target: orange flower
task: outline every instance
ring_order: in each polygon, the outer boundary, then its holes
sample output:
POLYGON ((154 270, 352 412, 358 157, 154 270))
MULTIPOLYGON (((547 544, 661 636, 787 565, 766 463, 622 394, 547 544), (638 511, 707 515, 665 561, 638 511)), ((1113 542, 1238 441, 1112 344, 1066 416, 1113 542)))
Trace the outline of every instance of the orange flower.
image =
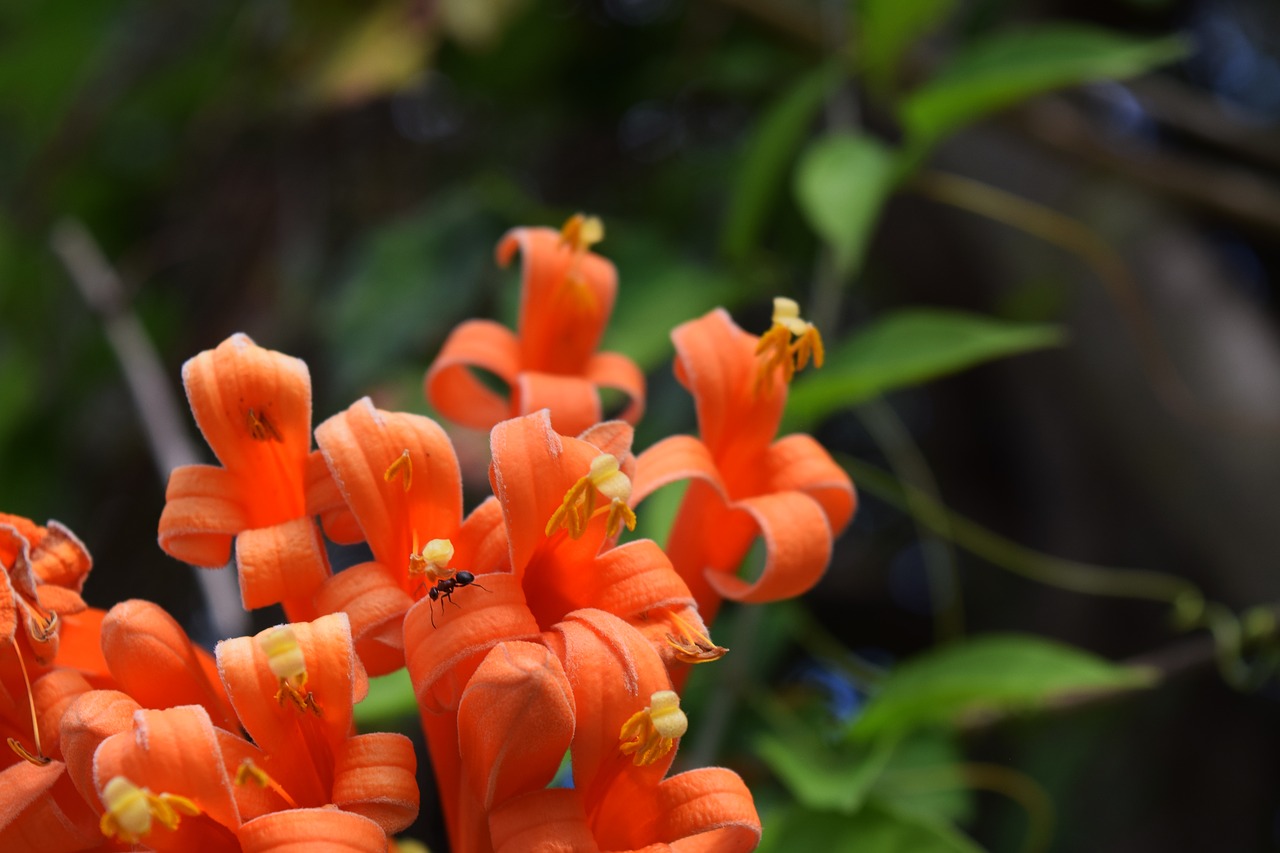
POLYGON ((624 622, 600 611, 582 610, 543 634, 546 647, 522 642, 505 642, 488 653, 471 679, 458 707, 459 737, 465 784, 483 810, 484 822, 477 833, 482 841, 467 849, 505 851, 618 851, 671 849, 731 852, 752 850, 760 839, 760 824, 749 792, 736 774, 720 768, 699 769, 663 780, 687 724, 661 660, 647 641, 624 622), (573 788, 546 789, 567 748, 572 756, 573 788))
POLYGON ((38 663, 49 663, 58 651, 60 617, 83 611, 86 606, 79 594, 93 562, 82 543, 66 528, 56 521, 50 521, 47 527, 41 527, 22 517, 0 513, 0 654, 7 647, 18 643, 18 625, 22 626, 26 645, 38 663))
POLYGON ((814 354, 815 331, 784 308, 764 340, 741 330, 721 308, 678 327, 671 333, 677 351, 676 376, 694 396, 701 437, 673 436, 658 443, 638 457, 635 490, 637 502, 666 484, 691 479, 667 544, 668 555, 695 595, 699 611, 709 624, 724 597, 754 604, 798 595, 814 585, 829 564, 833 536, 849 524, 857 502, 850 478, 815 440, 806 435, 793 435, 774 441, 786 398, 786 381, 797 365, 814 354), (761 576, 751 582, 735 575, 756 536, 762 537, 767 550, 761 576), (799 341, 787 343, 798 330, 799 341))
POLYGON ((183 366, 183 380, 195 419, 222 466, 186 465, 172 471, 159 527, 159 545, 170 555, 197 566, 220 567, 229 561, 233 537, 243 602, 249 610, 280 602, 293 620, 313 616, 310 597, 330 573, 323 542, 311 515, 322 508, 307 505, 308 486, 316 487, 317 470, 324 471, 318 456, 310 453, 311 393, 308 369, 302 361, 257 346, 245 335, 237 333, 212 350, 200 353, 183 366))
POLYGON ((634 424, 644 409, 644 376, 632 361, 618 353, 596 352, 613 307, 617 284, 614 266, 588 248, 604 236, 600 220, 577 215, 571 218, 559 232, 548 228, 516 228, 503 237, 497 246, 497 261, 505 267, 517 250, 523 252, 524 266, 518 336, 493 321, 471 320, 455 328, 427 373, 424 384, 427 397, 442 414, 465 426, 484 430, 507 418, 549 408, 556 430, 574 436, 603 419, 598 388, 621 390, 630 400, 621 417, 634 424), (490 390, 472 373, 475 367, 492 373, 508 385, 506 397, 490 390))

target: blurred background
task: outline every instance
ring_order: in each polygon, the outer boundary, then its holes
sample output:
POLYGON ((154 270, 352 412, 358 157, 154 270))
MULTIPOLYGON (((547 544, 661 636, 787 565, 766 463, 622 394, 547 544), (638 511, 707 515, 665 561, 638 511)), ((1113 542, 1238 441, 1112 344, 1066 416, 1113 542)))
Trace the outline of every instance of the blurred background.
MULTIPOLYGON (((218 638, 193 575, 154 544, 168 464, 150 442, 118 354, 147 338, 158 351, 160 374, 135 378, 179 395, 182 361, 237 331, 309 362, 317 423, 368 393, 383 407, 428 413, 421 377, 452 326, 474 315, 514 322, 517 273, 495 268, 492 246, 514 224, 558 225, 578 209, 602 216, 622 291, 605 347, 628 353, 650 374, 650 398, 637 446, 695 428, 691 401, 670 375, 670 327, 725 304, 744 328, 764 331, 772 295, 796 297, 827 338, 831 365, 796 385, 789 427, 813 431, 854 474, 863 504, 819 589, 798 604, 725 614, 715 636, 735 653, 690 684, 693 727, 680 755, 687 766, 726 762, 749 780, 766 821, 766 849, 1162 851, 1280 850, 1280 692, 1269 678, 1280 589, 1280 345, 1275 328, 1280 226, 1280 6, 1272 0, 391 0, 369 2, 17 1, 0 11, 0 509, 69 524, 96 557, 86 597, 100 608, 133 596, 157 600, 209 645, 218 638), (993 633, 1028 660, 967 675, 973 660, 937 656, 993 633), (894 674, 915 662, 917 679, 952 677, 952 691, 913 693, 894 674), (862 713, 892 694, 907 710, 875 731, 862 713), (1153 665, 1148 689, 1131 690, 1135 670, 1103 661, 1153 665), (1036 644, 1037 637, 1089 652, 1064 681, 1066 646, 1036 644)), ((472 505, 484 497, 485 436, 457 432, 472 505)), ((429 804, 415 834, 445 850, 429 804)), ((175 425, 210 460, 183 406, 175 425)))

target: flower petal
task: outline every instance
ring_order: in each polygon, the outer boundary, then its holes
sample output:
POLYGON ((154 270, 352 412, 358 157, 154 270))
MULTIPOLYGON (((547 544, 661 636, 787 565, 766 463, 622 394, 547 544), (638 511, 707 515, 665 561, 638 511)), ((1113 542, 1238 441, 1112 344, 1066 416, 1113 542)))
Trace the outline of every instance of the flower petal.
POLYGON ((464 521, 454 542, 456 564, 476 575, 510 571, 509 543, 501 505, 496 497, 490 496, 472 511, 464 521))
POLYGON ((524 593, 517 579, 509 573, 481 575, 477 581, 485 586, 457 609, 441 606, 432 625, 432 610, 437 604, 426 597, 407 612, 404 625, 406 661, 420 707, 424 712, 437 713, 456 708, 464 687, 482 658, 495 645, 506 640, 532 640, 539 635, 539 627, 524 602, 524 593))
POLYGON ((36 706, 39 729, 43 748, 48 755, 60 755, 61 721, 67 709, 78 697, 94 689, 80 673, 72 669, 58 667, 35 680, 32 685, 32 698, 36 706))
POLYGON ((766 547, 765 565, 759 578, 752 582, 747 582, 728 572, 707 571, 707 581, 721 596, 745 603, 763 603, 797 596, 813 587, 826 570, 831 557, 832 536, 826 515, 818 502, 799 492, 786 492, 742 500, 733 506, 734 511, 748 513, 757 525, 766 547))
POLYGON ((407 737, 395 733, 379 732, 355 736, 347 739, 335 757, 335 775, 332 802, 344 810, 362 815, 376 822, 389 835, 404 830, 414 822, 419 810, 419 793, 415 774, 417 764, 412 742, 407 737))
POLYGON ((115 690, 95 690, 77 697, 67 708, 60 725, 60 745, 70 778, 83 799, 96 805, 99 801, 93 774, 93 762, 95 753, 100 744, 109 737, 132 729, 133 714, 141 708, 134 699, 126 694, 115 690))
POLYGON ((801 491, 818 502, 826 514, 834 535, 839 535, 852 518, 857 504, 857 497, 848 474, 831 457, 824 447, 809 435, 795 434, 779 439, 768 450, 763 465, 766 472, 767 490, 772 492, 801 491))
POLYGON ((145 708, 159 709, 182 705, 201 705, 217 725, 231 731, 238 730, 239 724, 221 683, 210 680, 200 658, 206 654, 195 647, 182 627, 162 608, 150 602, 135 599, 118 604, 110 610, 102 625, 101 644, 111 672, 123 691, 129 694, 145 708))
POLYGON ((602 410, 597 387, 589 380, 575 375, 560 375, 525 370, 519 374, 513 387, 512 416, 527 415, 545 409, 549 411, 553 428, 563 435, 577 435, 602 420, 602 410))
POLYGON ((320 613, 345 612, 349 618, 356 652, 370 676, 384 675, 404 666, 403 616, 414 603, 412 597, 404 591, 389 569, 376 562, 366 562, 348 568, 327 579, 316 595, 316 606, 320 613))
POLYGON ((731 770, 714 767, 689 771, 665 780, 653 788, 638 788, 628 784, 629 779, 620 779, 600 808, 591 814, 589 820, 601 844, 611 849, 630 848, 656 843, 671 844, 670 849, 682 853, 745 853, 759 845, 761 824, 750 792, 739 776, 731 770))
POLYGON ((244 853, 385 853, 387 846, 387 835, 378 824, 360 815, 332 808, 305 808, 276 812, 248 821, 241 826, 238 835, 244 853))
POLYGON ((34 573, 40 583, 59 586, 76 593, 81 591, 88 573, 92 566, 92 560, 85 546, 67 527, 51 519, 47 525, 47 534, 32 548, 31 559, 34 573))
POLYGON ((621 392, 626 396, 627 401, 621 412, 611 416, 632 424, 637 423, 644 414, 646 385, 644 375, 635 362, 621 353, 609 352, 599 352, 594 355, 588 364, 586 372, 587 379, 599 388, 607 388, 621 392))
POLYGON ((106 614, 98 608, 88 608, 83 611, 60 618, 59 632, 59 648, 56 662, 59 667, 73 668, 82 675, 96 688, 114 687, 114 682, 101 648, 101 624, 106 614))
POLYGON ((364 534, 351 511, 326 462, 322 451, 314 450, 308 458, 306 502, 308 515, 319 515, 326 535, 336 543, 346 545, 358 543, 364 540, 364 534))
POLYGON ((196 422, 219 461, 243 483, 242 495, 250 527, 264 527, 305 515, 306 461, 310 449, 311 393, 309 373, 303 361, 257 346, 248 336, 236 333, 213 350, 202 352, 183 365, 183 380, 196 422))
POLYGON ((159 523, 159 545, 166 553, 189 564, 212 568, 225 566, 230 558, 232 537, 250 525, 242 503, 241 494, 242 485, 236 475, 226 469, 207 465, 187 465, 175 469, 171 472, 166 492, 166 501, 159 523))
POLYGON ((600 850, 587 824, 580 793, 572 789, 544 789, 519 796, 496 807, 490 815, 489 823, 494 853, 596 853, 600 850))
POLYGON ((462 520, 462 486, 458 461, 448 436, 433 420, 419 415, 384 412, 375 408, 369 398, 362 398, 345 411, 328 419, 315 430, 318 444, 377 561, 392 571, 403 586, 409 587, 409 557, 417 548, 435 538, 452 538, 462 520), (406 452, 410 455, 407 464, 400 461, 406 452))
MULTIPOLYGON (((244 531, 236 538, 236 557, 239 574, 242 603, 246 609, 254 609, 282 602, 306 602, 331 574, 324 543, 313 519, 307 516, 282 522, 268 527, 256 528, 244 531)), ((307 618, 311 614, 290 611, 289 618, 307 618)))
POLYGON ((447 418, 466 427, 486 430, 510 415, 511 407, 508 399, 485 386, 473 372, 473 368, 483 369, 497 376, 510 387, 514 385, 520 368, 519 346, 514 334, 503 326, 488 320, 469 320, 456 327, 446 340, 439 354, 427 372, 424 382, 424 390, 430 403, 447 418))
POLYGON ((73 788, 60 761, 39 767, 23 761, 6 768, 0 775, 0 849, 14 853, 68 853, 99 848, 104 840, 97 828, 95 814, 73 788))
POLYGON ((706 445, 698 439, 691 436, 679 435, 663 439, 642 452, 636 461, 636 474, 633 486, 633 498, 637 504, 662 487, 684 480, 696 478, 705 480, 714 485, 720 492, 724 490, 715 461, 706 445))
POLYGON ((458 707, 459 748, 472 789, 486 810, 519 794, 547 787, 573 739, 575 707, 569 682, 559 661, 544 645, 515 641, 500 643, 489 652, 470 679, 458 707))
POLYGON ((582 375, 596 349, 612 311, 617 287, 617 272, 610 261, 590 251, 575 251, 563 241, 559 232, 549 228, 518 228, 507 232, 497 246, 496 255, 499 265, 506 266, 518 249, 523 255, 522 293, 518 333, 521 369, 567 375, 582 375))

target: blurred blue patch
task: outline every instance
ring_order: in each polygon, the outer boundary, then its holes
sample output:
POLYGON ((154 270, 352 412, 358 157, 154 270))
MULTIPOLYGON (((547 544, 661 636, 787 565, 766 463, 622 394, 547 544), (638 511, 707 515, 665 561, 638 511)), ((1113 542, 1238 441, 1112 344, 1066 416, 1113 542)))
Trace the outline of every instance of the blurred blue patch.
POLYGON ((824 706, 834 719, 841 723, 846 723, 855 717, 863 707, 865 695, 861 687, 844 672, 822 661, 816 660, 809 660, 797 666, 790 675, 790 679, 794 684, 815 690, 824 696, 824 706))

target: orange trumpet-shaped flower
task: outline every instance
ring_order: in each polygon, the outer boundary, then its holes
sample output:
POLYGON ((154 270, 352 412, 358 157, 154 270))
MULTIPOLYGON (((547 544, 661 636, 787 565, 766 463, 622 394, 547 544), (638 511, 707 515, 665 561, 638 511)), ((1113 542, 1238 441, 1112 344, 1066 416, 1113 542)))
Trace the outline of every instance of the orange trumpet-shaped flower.
POLYGON ((686 723, 660 658, 646 640, 622 621, 599 611, 583 610, 544 634, 545 646, 519 642, 502 643, 488 653, 469 681, 458 710, 462 773, 468 794, 478 802, 481 820, 472 849, 499 851, 699 850, 728 852, 752 850, 760 839, 760 824, 749 791, 736 774, 718 767, 695 770, 664 780, 686 723), (567 748, 572 756, 573 788, 546 789, 567 748))
POLYGON ((213 350, 202 352, 183 365, 183 380, 196 422, 222 466, 190 465, 177 468, 171 473, 159 526, 159 545, 173 557, 201 567, 222 567, 230 558, 233 538, 244 606, 251 609, 279 602, 294 620, 313 616, 309 598, 330 573, 323 543, 307 503, 308 485, 314 486, 319 457, 310 453, 311 393, 308 369, 302 361, 258 346, 244 334, 235 334, 213 350))
POLYGON ((41 527, 22 517, 0 513, 0 654, 5 654, 5 649, 19 642, 19 625, 26 645, 37 663, 49 663, 58 652, 60 618, 84 610, 86 605, 79 594, 93 562, 83 544, 66 528, 56 521, 50 521, 47 527, 41 527))
POLYGON ((774 441, 786 399, 786 382, 798 363, 821 352, 811 325, 785 315, 766 341, 741 330, 721 308, 678 327, 671 334, 677 351, 676 376, 694 396, 701 438, 674 436, 657 443, 638 458, 634 492, 638 501, 671 482, 691 479, 668 541, 667 553, 697 599, 699 612, 710 623, 723 598, 758 603, 799 595, 817 582, 830 560, 833 536, 849 523, 857 502, 850 478, 818 443, 806 435, 793 435, 774 441), (763 538, 767 554, 762 574, 751 582, 735 574, 757 535, 763 538), (799 331, 796 344, 787 341, 799 331))
POLYGON ((516 228, 503 237, 496 250, 499 264, 506 266, 518 249, 523 255, 524 265, 518 335, 490 320, 471 320, 455 328, 425 377, 426 396, 446 417, 471 428, 488 429, 503 419, 550 408, 553 424, 561 434, 576 435, 603 419, 598 388, 618 389, 630 399, 620 417, 633 424, 644 411, 644 376, 631 360, 617 353, 596 351, 613 307, 617 285, 616 272, 611 262, 590 251, 590 246, 604 237, 600 220, 579 215, 572 217, 559 232, 549 228, 516 228), (472 373, 477 368, 494 374, 508 386, 507 396, 491 391, 472 373))

